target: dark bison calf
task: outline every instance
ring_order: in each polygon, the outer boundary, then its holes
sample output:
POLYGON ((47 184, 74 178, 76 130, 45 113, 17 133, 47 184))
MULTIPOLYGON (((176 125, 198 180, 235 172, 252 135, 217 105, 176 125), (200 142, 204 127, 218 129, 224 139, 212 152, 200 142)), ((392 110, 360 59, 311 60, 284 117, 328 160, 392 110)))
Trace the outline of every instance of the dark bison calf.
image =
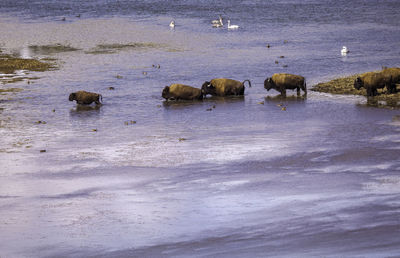
POLYGON ((85 105, 89 105, 94 102, 97 105, 101 104, 100 99, 102 102, 102 95, 100 94, 90 92, 82 91, 76 91, 78 92, 71 93, 69 96, 69 101, 73 101, 74 100, 78 103, 76 104, 85 105))
POLYGON ((163 90, 162 93, 162 97, 166 99, 167 100, 201 100, 203 99, 203 95, 201 90, 193 87, 181 84, 171 84, 170 86, 166 86, 163 90))
POLYGON ((377 89, 381 89, 385 87, 386 85, 387 90, 389 93, 393 93, 396 91, 396 87, 394 83, 392 81, 392 76, 389 75, 381 72, 368 72, 363 74, 356 78, 354 82, 354 88, 358 90, 359 90, 363 87, 365 88, 367 92, 367 96, 376 96, 377 94, 377 89))
POLYGON ((236 95, 234 96, 244 95, 244 92, 245 88, 244 83, 247 81, 249 85, 251 88, 251 84, 250 80, 246 80, 242 82, 231 79, 221 78, 217 79, 213 79, 209 82, 210 81, 206 81, 202 86, 202 91, 205 97, 208 94, 215 96, 223 96, 236 95))
POLYGON ((305 94, 307 94, 307 91, 305 79, 303 76, 284 73, 282 73, 276 74, 276 73, 271 76, 273 77, 267 78, 264 82, 264 88, 268 91, 271 89, 275 89, 281 93, 281 95, 286 96, 286 92, 287 88, 292 90, 297 89, 297 93, 299 96, 300 92, 300 89, 304 91, 305 94))

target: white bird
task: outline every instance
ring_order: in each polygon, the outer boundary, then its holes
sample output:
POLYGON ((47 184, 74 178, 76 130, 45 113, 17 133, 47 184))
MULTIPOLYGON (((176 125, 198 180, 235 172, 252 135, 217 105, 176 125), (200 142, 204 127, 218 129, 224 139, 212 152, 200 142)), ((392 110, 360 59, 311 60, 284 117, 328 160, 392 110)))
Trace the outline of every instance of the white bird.
POLYGON ((350 52, 347 48, 346 46, 343 46, 341 50, 341 54, 342 56, 346 56, 348 52, 349 53, 350 52))
POLYGON ((172 20, 169 25, 171 27, 169 28, 174 28, 175 26, 175 22, 176 21, 172 20))
POLYGON ((219 23, 214 23, 213 22, 212 27, 217 28, 222 27, 224 26, 219 23))
POLYGON ((237 29, 240 27, 237 25, 232 25, 230 24, 230 20, 228 20, 228 29, 237 29))
POLYGON ((222 17, 219 15, 219 19, 217 20, 213 20, 212 22, 213 26, 216 25, 224 26, 223 25, 222 17))

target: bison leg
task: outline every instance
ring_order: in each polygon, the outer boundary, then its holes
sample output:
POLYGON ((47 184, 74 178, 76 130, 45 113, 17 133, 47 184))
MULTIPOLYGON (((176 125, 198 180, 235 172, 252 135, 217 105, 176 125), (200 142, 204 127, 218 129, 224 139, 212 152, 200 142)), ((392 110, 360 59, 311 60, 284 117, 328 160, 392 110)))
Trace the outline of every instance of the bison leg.
POLYGON ((367 95, 370 96, 374 96, 374 89, 368 88, 367 91, 367 95))
POLYGON ((367 88, 367 96, 372 96, 372 97, 377 95, 377 89, 375 88, 367 88))
POLYGON ((395 85, 395 83, 390 83, 388 89, 389 93, 392 94, 397 93, 396 83, 395 85))
POLYGON ((299 97, 300 93, 300 87, 297 87, 297 94, 299 97))
POLYGON ((307 89, 306 84, 305 82, 302 88, 302 90, 303 90, 305 95, 307 95, 307 89))

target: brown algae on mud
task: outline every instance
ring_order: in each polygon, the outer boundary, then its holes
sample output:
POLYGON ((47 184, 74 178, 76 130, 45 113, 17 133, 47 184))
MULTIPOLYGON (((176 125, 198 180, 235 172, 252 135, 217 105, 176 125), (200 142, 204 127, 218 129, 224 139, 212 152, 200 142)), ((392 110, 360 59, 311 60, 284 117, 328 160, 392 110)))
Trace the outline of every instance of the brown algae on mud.
POLYGON ((39 72, 43 72, 49 70, 54 67, 54 65, 34 59, 27 59, 14 57, 5 55, 1 55, 0 58, 0 72, 11 74, 18 70, 25 70, 39 72))
MULTIPOLYGON (((27 80, 28 85, 33 80, 40 79, 37 77, 28 77, 26 72, 19 73, 18 71, 25 71, 42 72, 56 69, 58 67, 54 61, 46 60, 42 60, 26 58, 22 58, 18 57, 8 54, 2 53, 0 49, 0 74, 2 74, 0 77, 0 83, 5 84, 19 82, 27 80)), ((7 89, 3 89, 2 93, 8 91, 7 89)))
POLYGON ((355 79, 360 75, 358 74, 354 75, 353 75, 345 77, 337 78, 327 82, 318 83, 317 85, 313 86, 311 90, 314 91, 328 93, 335 94, 356 95, 362 95, 366 96, 366 92, 365 89, 358 90, 354 88, 354 83, 355 79))
POLYGON ((118 52, 116 51, 129 50, 138 50, 159 49, 163 49, 168 48, 166 44, 155 43, 151 42, 134 42, 136 43, 121 44, 117 43, 109 44, 101 44, 85 52, 87 54, 112 54, 118 52))
POLYGON ((11 88, 1 89, 0 87, 0 95, 4 94, 5 93, 13 93, 23 91, 23 89, 19 88, 11 88))
POLYGON ((38 55, 50 55, 58 53, 67 52, 78 51, 82 49, 75 48, 70 46, 70 45, 55 44, 53 45, 33 45, 29 46, 29 49, 34 53, 38 55))
POLYGON ((53 64, 34 59, 27 59, 14 57, 10 55, 4 54, 0 54, 0 72, 8 74, 12 74, 19 70, 37 71, 41 72, 49 70, 56 67, 53 64))
MULTIPOLYGON (((351 95, 355 95, 368 96, 366 91, 363 87, 359 90, 354 88, 354 81, 362 74, 356 74, 345 77, 337 78, 330 81, 326 82, 319 83, 312 87, 312 91, 328 93, 334 94, 351 95)), ((400 108, 400 84, 396 84, 398 92, 393 94, 388 94, 386 88, 382 89, 378 89, 378 95, 373 97, 368 97, 367 105, 372 106, 379 107, 400 108)))

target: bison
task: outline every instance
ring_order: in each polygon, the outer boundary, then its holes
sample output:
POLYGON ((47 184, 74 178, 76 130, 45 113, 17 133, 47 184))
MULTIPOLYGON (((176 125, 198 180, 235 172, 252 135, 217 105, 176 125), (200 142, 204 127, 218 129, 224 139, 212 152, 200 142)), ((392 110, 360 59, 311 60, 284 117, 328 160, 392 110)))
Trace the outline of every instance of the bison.
POLYGON ((189 86, 181 84, 171 84, 170 86, 166 86, 163 90, 162 93, 162 97, 166 99, 167 100, 202 100, 203 98, 202 90, 189 86))
POLYGON ((363 87, 365 88, 367 92, 367 96, 376 96, 377 94, 377 89, 380 89, 386 87, 389 93, 394 92, 395 92, 396 87, 394 83, 392 83, 392 76, 390 76, 388 72, 368 72, 361 75, 355 79, 354 84, 354 88, 358 90, 359 90, 363 87))
POLYGON ((73 101, 74 100, 78 103, 76 104, 85 105, 89 105, 94 102, 97 105, 101 104, 100 99, 102 102, 102 95, 100 94, 84 91, 76 91, 78 92, 71 93, 69 96, 69 101, 73 101))
POLYGON ((306 84, 305 79, 303 76, 284 73, 282 73, 276 74, 276 73, 271 76, 273 77, 267 78, 264 82, 264 87, 268 92, 270 89, 274 89, 280 92, 282 96, 286 96, 286 92, 287 88, 292 90, 297 89, 297 93, 299 96, 301 88, 304 92, 304 94, 307 94, 306 84))
POLYGON ((394 84, 400 83, 400 68, 392 67, 394 68, 386 68, 381 71, 387 81, 389 81, 390 85, 390 89, 388 89, 389 93, 395 93, 397 92, 396 85, 394 84))
POLYGON ((251 84, 250 80, 244 80, 243 82, 238 81, 236 80, 223 78, 219 78, 217 79, 213 79, 210 81, 206 81, 202 86, 202 91, 205 97, 208 94, 215 96, 228 96, 233 95, 235 96, 244 95, 244 92, 245 88, 244 83, 247 81, 249 85, 251 88, 251 84))

